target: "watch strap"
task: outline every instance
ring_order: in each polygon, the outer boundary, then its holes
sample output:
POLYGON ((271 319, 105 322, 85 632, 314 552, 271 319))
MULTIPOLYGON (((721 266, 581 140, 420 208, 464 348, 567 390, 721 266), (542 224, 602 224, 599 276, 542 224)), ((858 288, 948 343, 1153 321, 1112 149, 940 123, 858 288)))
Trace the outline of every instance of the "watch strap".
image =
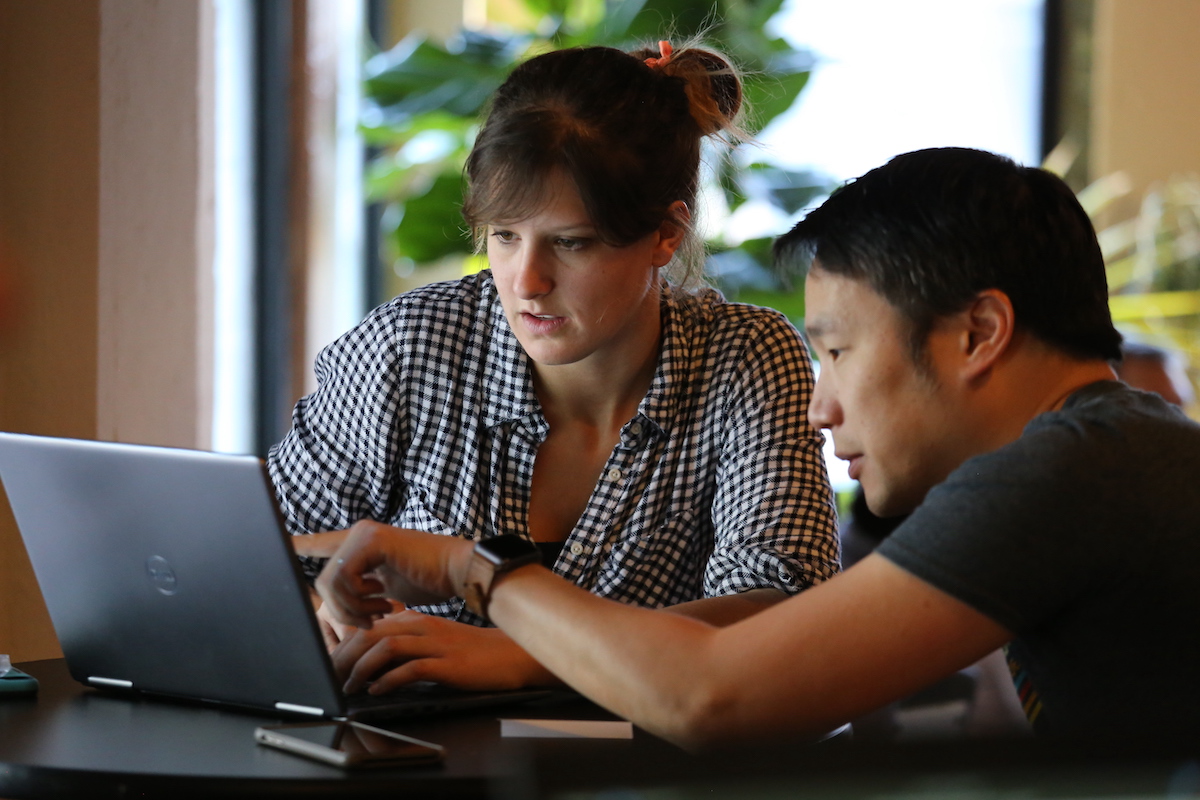
POLYGON ((462 596, 468 609, 485 620, 489 619, 487 611, 496 577, 526 564, 541 562, 540 550, 531 542, 511 533, 478 542, 475 546, 469 565, 462 596))
POLYGON ((496 575, 495 565, 477 552, 473 552, 468 569, 463 596, 467 609, 486 620, 487 616, 487 606, 490 599, 491 587, 496 575))

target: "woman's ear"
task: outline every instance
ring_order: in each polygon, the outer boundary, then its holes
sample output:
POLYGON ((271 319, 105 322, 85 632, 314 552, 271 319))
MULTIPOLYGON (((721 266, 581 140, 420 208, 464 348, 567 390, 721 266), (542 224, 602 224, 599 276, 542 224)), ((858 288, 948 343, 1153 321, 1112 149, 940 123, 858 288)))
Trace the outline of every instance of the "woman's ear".
POLYGON ((691 221, 690 211, 684 201, 675 201, 668 209, 668 215, 656 232, 656 240, 651 263, 656 267, 661 267, 669 263, 675 252, 682 243, 690 227, 691 221))

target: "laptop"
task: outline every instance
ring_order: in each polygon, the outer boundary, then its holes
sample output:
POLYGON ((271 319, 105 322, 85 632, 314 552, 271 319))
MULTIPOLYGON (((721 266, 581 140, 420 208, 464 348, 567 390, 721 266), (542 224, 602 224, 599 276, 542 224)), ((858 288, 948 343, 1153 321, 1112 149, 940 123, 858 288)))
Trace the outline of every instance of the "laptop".
POLYGON ((552 688, 470 693, 423 683, 386 696, 344 695, 325 648, 302 572, 291 548, 263 461, 254 457, 169 448, 0 433, 0 475, 73 679, 88 686, 241 707, 278 715, 365 719, 424 715, 524 701, 556 695, 552 688))

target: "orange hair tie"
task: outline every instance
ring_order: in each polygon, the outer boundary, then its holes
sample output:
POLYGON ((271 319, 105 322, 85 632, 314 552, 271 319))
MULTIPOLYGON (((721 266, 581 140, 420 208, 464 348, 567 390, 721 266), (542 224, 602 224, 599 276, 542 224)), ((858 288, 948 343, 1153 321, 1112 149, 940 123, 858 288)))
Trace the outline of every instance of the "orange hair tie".
POLYGON ((660 57, 656 58, 653 57, 645 59, 646 66, 653 68, 661 68, 666 66, 669 62, 673 53, 673 48, 669 41, 662 39, 659 43, 660 57))

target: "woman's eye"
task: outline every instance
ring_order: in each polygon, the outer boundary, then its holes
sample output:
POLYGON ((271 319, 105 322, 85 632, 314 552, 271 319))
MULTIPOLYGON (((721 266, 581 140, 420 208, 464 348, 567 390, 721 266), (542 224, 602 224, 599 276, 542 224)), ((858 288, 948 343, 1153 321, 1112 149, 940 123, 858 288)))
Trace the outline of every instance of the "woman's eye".
POLYGON ((557 246, 567 250, 577 250, 581 249, 585 246, 586 242, 583 238, 559 237, 556 241, 557 246))
POLYGON ((513 232, 505 230, 495 230, 490 235, 502 243, 511 243, 515 238, 515 234, 513 232))

